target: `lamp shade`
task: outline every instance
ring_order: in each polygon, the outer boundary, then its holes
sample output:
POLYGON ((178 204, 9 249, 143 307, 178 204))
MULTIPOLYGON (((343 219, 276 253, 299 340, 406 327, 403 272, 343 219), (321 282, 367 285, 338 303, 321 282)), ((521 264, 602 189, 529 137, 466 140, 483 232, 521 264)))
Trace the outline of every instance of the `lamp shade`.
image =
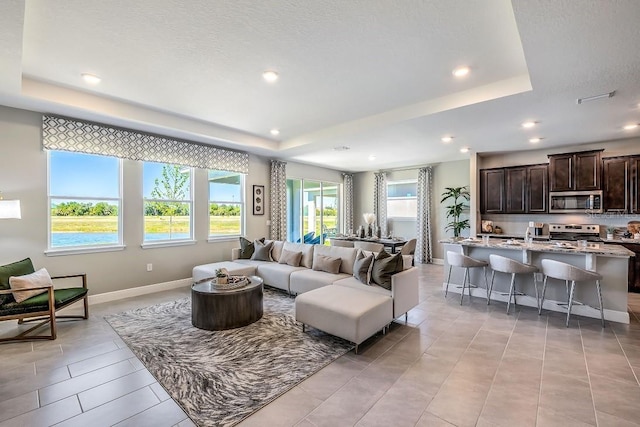
POLYGON ((20 200, 0 200, 0 219, 20 219, 21 217, 20 200))

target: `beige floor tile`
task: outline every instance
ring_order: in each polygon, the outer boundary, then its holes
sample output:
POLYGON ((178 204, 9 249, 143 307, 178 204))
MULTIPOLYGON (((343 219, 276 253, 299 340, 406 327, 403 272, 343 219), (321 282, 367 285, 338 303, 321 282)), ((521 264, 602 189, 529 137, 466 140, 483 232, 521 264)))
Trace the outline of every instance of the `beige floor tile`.
POLYGON ((588 381, 582 381, 570 376, 555 374, 549 374, 544 371, 542 379, 542 384, 540 396, 540 406, 562 416, 575 419, 590 424, 595 424, 595 420, 594 405, 588 381))
POLYGON ((585 359, 584 353, 578 353, 563 347, 547 344, 545 351, 544 358, 543 372, 545 376, 553 374, 566 375, 582 381, 588 381, 587 367, 585 359))
POLYGON ((415 390, 414 388, 406 384, 396 384, 393 388, 389 389, 359 421, 356 425, 361 427, 370 426, 414 426, 419 419, 432 398, 429 394, 415 390))
POLYGON ((482 410, 490 388, 491 382, 479 383, 468 378, 462 374, 458 375, 452 374, 445 382, 428 406, 427 411, 459 427, 468 426, 474 426, 482 410))
POLYGON ((294 387, 271 404, 266 406, 253 414, 237 425, 240 427, 249 427, 254 426, 258 427, 267 426, 274 427, 283 426, 293 426, 302 420, 321 404, 322 400, 316 398, 299 387, 294 387))
POLYGON ((116 424, 115 427, 170 427, 188 418, 187 417, 183 410, 172 400, 167 400, 116 424))
POLYGON ((171 398, 170 396, 164 388, 159 383, 155 382, 149 385, 151 389, 161 402, 171 398))
POLYGON ((633 371, 628 360, 624 355, 599 353, 591 353, 587 351, 585 353, 587 362, 587 366, 589 374, 593 374, 631 383, 637 386, 638 384, 633 371))
POLYGON ((76 396, 71 396, 52 404, 26 413, 14 418, 1 422, 0 427, 39 427, 50 426, 68 419, 82 412, 76 396))
POLYGON ((591 381, 593 389, 593 395, 595 407, 597 411, 607 413, 628 421, 635 422, 640 421, 640 386, 623 381, 619 381, 611 378, 597 375, 591 375, 591 381))
POLYGON ((78 393, 78 396, 84 413, 96 407, 121 397, 144 387, 149 386, 157 381, 147 370, 141 370, 121 377, 78 393))
POLYGON ((623 427, 636 427, 640 426, 640 420, 636 420, 637 422, 628 421, 613 415, 598 411, 596 411, 596 415, 598 420, 598 425, 604 427, 608 426, 623 427))
POLYGON ((553 410, 539 406, 537 417, 537 427, 588 427, 596 425, 595 421, 592 423, 588 423, 565 416, 553 410))
POLYGON ((414 427, 451 427, 455 425, 446 421, 427 411, 423 413, 423 414, 414 427))
POLYGON ((36 391, 34 391, 0 402, 0 422, 23 414, 38 408, 38 397, 36 391))
POLYGON ((31 376, 16 379, 2 384, 0 391, 0 402, 4 401, 23 394, 40 389, 47 386, 61 382, 70 378, 67 366, 31 376))
POLYGON ((313 396, 322 400, 326 399, 352 379, 355 376, 363 371, 369 364, 343 357, 330 364, 302 382, 298 386, 313 396))
POLYGON ((101 354, 78 362, 73 363, 68 365, 71 376, 74 377, 111 365, 136 356, 127 348, 125 349, 120 349, 101 354))

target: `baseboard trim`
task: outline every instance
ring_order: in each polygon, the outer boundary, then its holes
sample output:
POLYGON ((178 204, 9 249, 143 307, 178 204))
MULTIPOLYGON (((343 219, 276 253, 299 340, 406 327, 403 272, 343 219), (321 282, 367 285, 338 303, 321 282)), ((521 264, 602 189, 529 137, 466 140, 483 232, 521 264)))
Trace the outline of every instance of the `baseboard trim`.
POLYGON ((444 259, 434 258, 432 258, 432 264, 439 265, 444 265, 444 259))
POLYGON ((192 282, 192 278, 182 279, 154 284, 110 292, 94 295, 89 295, 88 300, 90 305, 104 303, 118 300, 163 291, 189 286, 192 282))

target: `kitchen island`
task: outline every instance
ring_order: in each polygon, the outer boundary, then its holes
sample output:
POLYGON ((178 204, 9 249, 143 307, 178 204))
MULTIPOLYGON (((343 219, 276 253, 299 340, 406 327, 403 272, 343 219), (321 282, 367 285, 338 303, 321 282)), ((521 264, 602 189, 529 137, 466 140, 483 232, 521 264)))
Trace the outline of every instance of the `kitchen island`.
MULTIPOLYGON (((444 252, 451 251, 463 253, 473 258, 488 261, 491 254, 496 254, 541 267, 541 259, 551 259, 595 271, 603 276, 602 291, 605 319, 616 322, 629 323, 629 316, 627 310, 628 260, 636 254, 621 246, 598 243, 589 243, 585 246, 579 246, 573 242, 539 242, 527 243, 498 239, 490 239, 486 245, 479 239, 443 240, 444 252)), ((585 282, 577 284, 574 298, 584 304, 572 306, 572 314, 596 318, 600 318, 595 284, 585 282)), ((549 278, 543 310, 567 312, 563 305, 568 300, 564 282, 549 278)), ((519 293, 516 298, 518 304, 537 307, 533 277, 519 275, 516 280, 516 286, 519 293)), ((491 300, 507 302, 510 279, 510 275, 499 273, 496 273, 491 300)), ((485 299, 486 291, 481 269, 470 269, 470 281, 476 287, 471 289, 471 295, 485 299)), ((453 268, 449 292, 460 293, 464 270, 459 268, 453 268)), ((445 272, 443 286, 444 290, 449 267, 445 255, 445 272)), ((539 273, 538 288, 542 290, 542 275, 539 273)), ((491 270, 487 267, 487 280, 491 281, 491 270)))

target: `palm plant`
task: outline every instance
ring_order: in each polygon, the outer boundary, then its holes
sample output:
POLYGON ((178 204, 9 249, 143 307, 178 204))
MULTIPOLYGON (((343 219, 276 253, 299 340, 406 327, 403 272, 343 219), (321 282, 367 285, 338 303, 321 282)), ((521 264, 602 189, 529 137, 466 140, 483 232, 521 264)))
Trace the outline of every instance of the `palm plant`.
POLYGON ((459 237, 461 231, 470 227, 469 220, 467 219, 461 221, 460 217, 464 209, 468 207, 468 206, 465 202, 470 200, 470 195, 467 186, 461 187, 446 187, 442 195, 441 203, 453 198, 453 203, 447 206, 446 207, 446 214, 449 221, 445 229, 446 231, 453 230, 454 236, 455 238, 459 237))

